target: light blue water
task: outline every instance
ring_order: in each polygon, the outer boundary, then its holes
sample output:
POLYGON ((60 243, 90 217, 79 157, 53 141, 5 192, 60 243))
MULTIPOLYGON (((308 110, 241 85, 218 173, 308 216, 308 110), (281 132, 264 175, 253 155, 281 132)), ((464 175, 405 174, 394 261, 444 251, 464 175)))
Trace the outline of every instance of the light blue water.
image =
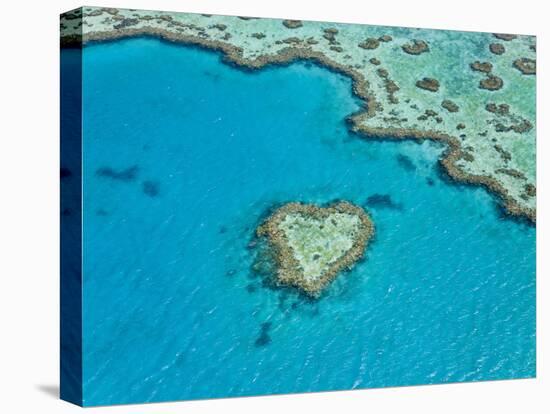
POLYGON ((442 149, 431 143, 367 141, 349 133, 343 120, 361 104, 352 97, 350 80, 322 68, 301 63, 249 73, 224 65, 216 53, 141 38, 87 46, 84 51, 83 77, 84 121, 84 313, 84 404, 89 405, 219 397, 528 377, 535 376, 535 228, 501 217, 491 196, 482 189, 452 185, 437 172, 436 161, 442 149), (318 301, 308 301, 292 291, 265 288, 251 269, 255 252, 247 247, 262 216, 275 205, 290 201, 325 203, 340 198, 367 207, 376 225, 376 239, 368 248, 366 260, 332 284, 318 301))

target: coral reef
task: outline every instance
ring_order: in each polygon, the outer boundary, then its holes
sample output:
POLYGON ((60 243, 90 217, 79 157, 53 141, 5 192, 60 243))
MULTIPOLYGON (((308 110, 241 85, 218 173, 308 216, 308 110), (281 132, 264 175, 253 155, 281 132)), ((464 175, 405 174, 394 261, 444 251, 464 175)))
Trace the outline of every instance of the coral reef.
POLYGON ((492 43, 489 45, 489 49, 491 52, 492 53, 496 55, 502 55, 504 52, 505 54, 505 48, 502 44, 498 43, 492 43))
POLYGON ((436 79, 426 77, 416 82, 416 86, 423 89, 433 92, 435 92, 439 90, 440 84, 438 80, 436 79))
POLYGON ((345 201, 341 201, 323 208, 312 204, 289 203, 276 210, 257 230, 257 236, 267 238, 276 264, 276 281, 280 284, 298 287, 307 294, 316 297, 342 271, 349 268, 363 256, 368 242, 374 234, 374 227, 370 218, 363 209, 345 201))
POLYGON ((299 20, 284 20, 283 23, 284 26, 290 29, 295 29, 303 26, 302 22, 299 20))
POLYGON ((375 38, 368 38, 363 42, 359 43, 359 45, 358 46, 364 49, 370 50, 378 48, 378 47, 380 44, 380 40, 375 38))
POLYGON ((421 40, 413 39, 410 43, 404 44, 402 47, 403 51, 409 54, 414 55, 418 55, 429 51, 429 47, 427 43, 425 41, 421 40))
POLYGON ((484 186, 498 197, 508 213, 524 216, 535 222, 536 197, 526 197, 526 185, 536 186, 535 94, 536 60, 535 38, 531 36, 412 29, 301 21, 291 24, 293 36, 289 37, 287 28, 281 20, 135 10, 84 7, 61 15, 61 44, 65 47, 80 47, 86 43, 138 36, 153 36, 167 41, 204 47, 221 52, 225 61, 247 69, 258 69, 270 64, 285 64, 297 59, 309 60, 350 77, 353 82, 353 91, 365 104, 363 110, 348 117, 349 128, 366 138, 437 140, 448 146, 440 162, 446 172, 455 180, 484 186), (489 100, 509 106, 510 116, 484 110, 489 100), (472 71, 470 64, 475 61, 492 65, 489 72, 472 71), (373 45, 378 42, 376 49, 363 49, 357 46, 366 39, 373 45), (502 173, 502 169, 520 171, 525 179, 502 173), (462 155, 467 147, 474 160, 469 162, 462 155), (444 110, 433 116, 428 112, 443 106, 444 110), (504 160, 495 145, 510 155, 504 160), (452 101, 461 110, 453 111, 454 106, 442 101, 452 101), (468 61, 457 50, 468 51, 468 61), (383 71, 372 70, 383 63, 383 71))
POLYGON ((514 61, 513 64, 515 68, 525 75, 535 75, 536 73, 536 61, 532 59, 526 58, 521 58, 514 61))

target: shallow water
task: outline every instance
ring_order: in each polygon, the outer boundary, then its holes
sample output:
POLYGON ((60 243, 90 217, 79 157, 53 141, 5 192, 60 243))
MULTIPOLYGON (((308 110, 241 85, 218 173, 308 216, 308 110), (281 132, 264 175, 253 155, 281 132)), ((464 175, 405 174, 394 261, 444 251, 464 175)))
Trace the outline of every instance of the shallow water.
POLYGON ((83 282, 84 404, 90 405, 312 391, 526 377, 535 376, 535 228, 503 217, 486 190, 451 184, 435 166, 443 149, 434 143, 368 141, 348 132, 344 119, 362 104, 352 97, 350 79, 304 62, 247 73, 222 63, 217 53, 140 38, 86 46, 84 50, 83 79, 84 278, 83 282), (267 289, 252 268, 255 251, 248 246, 257 225, 270 209, 288 201, 324 203, 343 198, 368 209, 376 225, 376 236, 362 262, 335 281, 318 301, 310 301, 291 290, 267 289))

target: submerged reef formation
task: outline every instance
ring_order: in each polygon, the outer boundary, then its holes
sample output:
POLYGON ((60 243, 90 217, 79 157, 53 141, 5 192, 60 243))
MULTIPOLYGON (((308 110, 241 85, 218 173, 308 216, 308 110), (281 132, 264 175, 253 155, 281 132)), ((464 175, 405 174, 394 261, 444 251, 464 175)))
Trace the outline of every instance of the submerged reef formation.
POLYGON ((489 46, 490 51, 495 54, 497 55, 501 55, 505 52, 505 48, 502 44, 498 43, 491 43, 489 46))
POLYGON ((427 43, 423 40, 413 39, 411 43, 404 44, 402 47, 403 51, 409 54, 414 55, 418 55, 429 51, 429 47, 427 43))
POLYGON ((516 69, 520 70, 523 74, 528 75, 535 75, 536 73, 536 62, 534 59, 524 58, 520 58, 516 60, 515 60, 513 64, 516 69))
POLYGON ((420 88, 433 92, 437 92, 439 90, 440 84, 438 80, 437 79, 429 78, 426 77, 421 80, 417 81, 416 85, 420 88))
POLYGON ((89 42, 147 35, 178 43, 194 45, 220 51, 228 62, 247 69, 258 69, 270 64, 284 64, 300 59, 313 61, 350 77, 353 83, 353 93, 365 102, 362 110, 348 117, 350 129, 365 138, 436 140, 447 146, 440 162, 447 174, 456 181, 484 186, 496 195, 509 214, 526 217, 534 223, 536 218, 536 140, 535 133, 536 43, 535 36, 445 31, 274 19, 262 19, 138 10, 85 7, 61 15, 61 46, 80 46, 89 42), (485 110, 487 104, 506 105, 507 114, 485 110), (509 174, 502 171, 515 171, 519 173, 509 174))
POLYGON ((257 230, 257 236, 267 239, 276 265, 276 280, 279 284, 297 287, 310 296, 317 297, 321 292, 342 270, 351 268, 363 255, 369 241, 374 233, 374 226, 368 215, 363 209, 344 200, 326 207, 321 207, 309 204, 289 203, 276 210, 257 230))

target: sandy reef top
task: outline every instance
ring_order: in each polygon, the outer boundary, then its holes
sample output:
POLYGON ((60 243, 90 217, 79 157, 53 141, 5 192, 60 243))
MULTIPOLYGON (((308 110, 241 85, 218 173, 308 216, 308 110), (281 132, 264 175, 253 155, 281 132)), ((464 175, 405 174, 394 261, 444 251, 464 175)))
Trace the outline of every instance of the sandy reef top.
POLYGON ((273 19, 264 19, 151 11, 85 7, 61 15, 61 41, 63 46, 77 46, 82 43, 143 35, 159 36, 167 40, 198 45, 222 51, 229 61, 251 68, 258 68, 271 63, 285 63, 298 58, 310 59, 350 76, 354 83, 354 92, 366 102, 364 110, 349 117, 350 128, 368 137, 435 139, 444 142, 448 147, 441 162, 445 170, 456 180, 485 186, 499 196, 508 212, 535 221, 536 195, 536 137, 535 133, 536 77, 536 39, 532 36, 432 30, 273 19))

